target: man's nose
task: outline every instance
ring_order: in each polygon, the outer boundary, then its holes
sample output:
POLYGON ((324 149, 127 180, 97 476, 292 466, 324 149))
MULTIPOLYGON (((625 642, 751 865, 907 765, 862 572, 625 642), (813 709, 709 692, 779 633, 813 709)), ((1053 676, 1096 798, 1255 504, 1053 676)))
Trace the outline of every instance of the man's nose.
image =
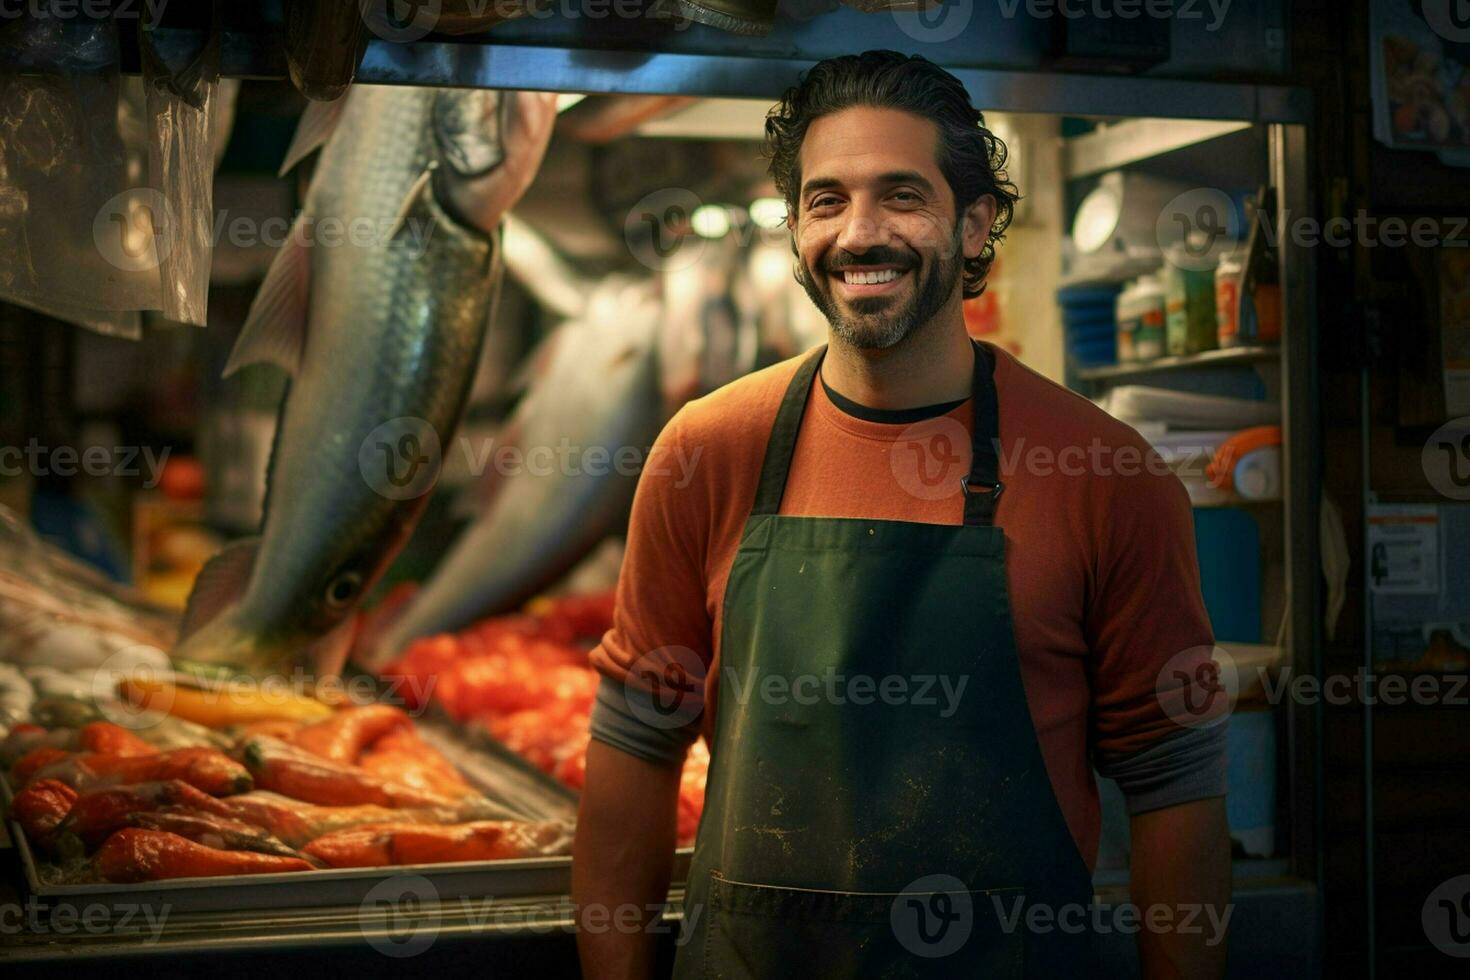
POLYGON ((837 246, 849 252, 860 254, 875 246, 886 245, 889 239, 890 230, 883 220, 880 209, 874 204, 855 199, 850 204, 836 242, 837 246))

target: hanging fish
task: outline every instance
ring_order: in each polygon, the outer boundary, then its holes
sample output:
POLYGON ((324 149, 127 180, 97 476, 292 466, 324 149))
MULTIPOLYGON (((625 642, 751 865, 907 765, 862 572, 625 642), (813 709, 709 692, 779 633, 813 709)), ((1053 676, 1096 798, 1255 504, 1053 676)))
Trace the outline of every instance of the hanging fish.
POLYGON ((300 666, 325 676, 337 672, 351 643, 357 603, 391 562, 420 516, 439 468, 436 447, 448 441, 458 421, 479 353, 498 270, 494 229, 529 184, 543 156, 555 117, 554 95, 356 85, 341 101, 310 104, 283 169, 322 148, 302 211, 261 287, 225 370, 227 376, 250 364, 272 363, 293 379, 277 428, 260 537, 233 543, 206 565, 195 583, 174 656, 180 660, 234 665, 257 673, 300 666))
POLYGON ((480 460, 488 503, 404 609, 364 654, 365 666, 381 666, 415 637, 460 629, 476 619, 514 609, 554 583, 626 521, 637 479, 637 466, 628 465, 635 452, 640 463, 664 419, 656 348, 663 313, 653 285, 613 278, 603 282, 589 300, 585 318, 561 325, 532 356, 535 367, 528 392, 512 415, 503 445, 489 448, 480 460))

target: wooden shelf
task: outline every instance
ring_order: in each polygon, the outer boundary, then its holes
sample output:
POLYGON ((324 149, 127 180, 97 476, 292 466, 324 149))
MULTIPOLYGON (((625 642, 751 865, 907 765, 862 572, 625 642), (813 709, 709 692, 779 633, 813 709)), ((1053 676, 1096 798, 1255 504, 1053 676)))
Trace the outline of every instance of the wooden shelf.
POLYGON ((1208 368, 1242 366, 1279 360, 1281 352, 1278 346, 1252 346, 1220 349, 1189 355, 1159 358, 1151 361, 1079 369, 1076 373, 1078 379, 1085 381, 1114 381, 1175 371, 1208 368))

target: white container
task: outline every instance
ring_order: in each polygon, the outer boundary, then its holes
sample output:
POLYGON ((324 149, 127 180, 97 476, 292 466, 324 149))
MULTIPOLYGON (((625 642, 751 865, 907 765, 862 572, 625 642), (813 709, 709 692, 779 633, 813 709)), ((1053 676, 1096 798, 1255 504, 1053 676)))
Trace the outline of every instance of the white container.
POLYGON ((1165 352, 1166 322, 1165 288, 1158 275, 1145 275, 1137 280, 1132 299, 1137 311, 1138 324, 1133 336, 1134 350, 1138 361, 1147 361, 1162 357, 1165 352))

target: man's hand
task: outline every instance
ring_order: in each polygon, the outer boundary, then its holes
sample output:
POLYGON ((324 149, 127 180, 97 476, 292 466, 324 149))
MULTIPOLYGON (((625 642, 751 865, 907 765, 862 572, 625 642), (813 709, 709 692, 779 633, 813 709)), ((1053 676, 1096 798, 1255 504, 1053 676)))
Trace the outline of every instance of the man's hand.
POLYGON ((1147 980, 1174 978, 1201 980, 1224 977, 1227 929, 1230 915, 1231 855, 1224 798, 1212 798, 1139 814, 1131 819, 1132 848, 1131 879, 1132 900, 1140 911, 1139 951, 1143 977, 1147 980), (1156 912, 1167 928, 1150 927, 1149 909, 1156 906, 1167 910, 1168 918, 1156 912))
POLYGON ((674 851, 680 768, 650 763, 594 739, 588 746, 587 769, 573 852, 572 897, 578 909, 578 945, 583 975, 588 980, 643 980, 651 975, 656 949, 655 935, 645 928, 659 913, 667 895, 674 851))

